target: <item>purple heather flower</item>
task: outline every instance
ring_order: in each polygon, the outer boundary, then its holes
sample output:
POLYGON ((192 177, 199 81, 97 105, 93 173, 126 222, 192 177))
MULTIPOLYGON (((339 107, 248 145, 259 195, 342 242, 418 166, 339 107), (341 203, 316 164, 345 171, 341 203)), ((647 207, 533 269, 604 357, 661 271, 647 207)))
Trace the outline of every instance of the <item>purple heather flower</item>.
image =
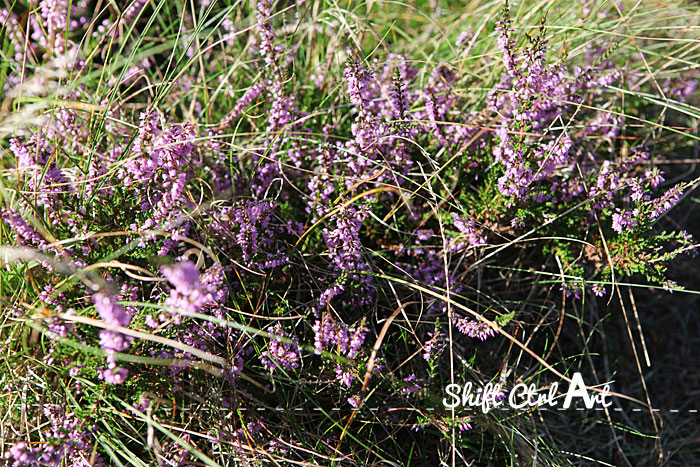
POLYGON ((158 328, 160 324, 159 323, 152 315, 146 315, 145 319, 145 323, 149 328, 154 329, 158 328))
POLYGON ((460 34, 455 43, 456 46, 460 48, 466 45, 467 41, 474 36, 474 30, 472 26, 470 25, 468 29, 460 33, 460 34))
POLYGON ((260 39, 260 52, 265 62, 266 67, 278 75, 282 72, 279 70, 280 62, 278 55, 281 49, 274 45, 275 37, 275 33, 273 28, 271 19, 272 15, 272 6, 275 0, 258 0, 257 5, 257 18, 258 22, 257 26, 260 39))
POLYGON ((128 370, 118 367, 114 361, 110 361, 107 368, 101 374, 104 379, 106 383, 118 385, 123 383, 126 379, 128 375, 128 370))
MULTIPOLYGON (((200 165, 199 160, 193 156, 195 133, 194 126, 189 123, 167 125, 162 128, 156 110, 151 108, 141 113, 139 129, 132 147, 133 153, 121 168, 119 174, 130 191, 139 196, 141 210, 150 214, 142 224, 131 226, 136 230, 145 230, 155 228, 162 228, 172 230, 169 226, 178 213, 178 206, 191 204, 185 193, 185 187, 190 177, 191 167, 200 165)), ((165 254, 171 245, 159 254, 165 254)))
POLYGON ((317 319, 313 326, 314 336, 315 334, 314 341, 315 353, 320 355, 326 346, 333 341, 334 329, 335 326, 329 314, 324 314, 321 319, 317 319))
POLYGON ((222 40, 226 45, 231 46, 235 45, 236 41, 236 29, 234 23, 231 19, 230 16, 226 16, 222 22, 221 27, 225 32, 223 35, 222 40))
POLYGON ((344 387, 349 388, 354 380, 356 379, 349 370, 349 368, 341 366, 336 366, 335 371, 336 375, 336 379, 340 382, 341 386, 346 386, 344 387))
POLYGON ((496 29, 499 32, 497 44, 499 49, 504 53, 504 59, 503 57, 504 64, 509 73, 514 76, 519 76, 519 71, 517 70, 518 64, 518 54, 514 51, 515 41, 510 38, 510 33, 515 30, 511 28, 512 20, 508 19, 503 20, 498 22, 496 29))
POLYGON ((472 429, 471 420, 470 418, 465 419, 467 420, 462 420, 458 422, 458 428, 460 432, 467 431, 471 429, 472 429))
POLYGON ((486 243, 486 238, 482 235, 477 233, 477 229, 476 224, 474 220, 470 219, 466 221, 461 217, 455 213, 452 214, 454 226, 461 232, 467 236, 467 240, 470 244, 475 246, 482 245, 486 243))
POLYGON ((416 432, 424 430, 430 424, 426 422, 423 423, 417 423, 410 426, 410 430, 416 432))
MULTIPOLYGON (((190 465, 190 452, 188 448, 179 444, 178 442, 170 441, 159 450, 158 456, 159 460, 159 465, 165 467, 184 467, 190 465)), ((182 437, 183 441, 190 443, 190 438, 189 434, 184 434, 182 437)))
POLYGON ((417 382, 416 374, 412 374, 402 380, 402 381, 408 385, 400 390, 403 395, 408 395, 416 391, 421 389, 421 386, 417 382))
POLYGON ((178 312, 182 312, 186 314, 198 313, 204 306, 213 300, 212 294, 208 287, 204 285, 200 282, 200 274, 193 262, 186 261, 172 265, 161 266, 161 271, 174 288, 170 290, 170 295, 166 301, 165 305, 175 308, 173 315, 177 323, 181 322, 178 312))
POLYGON ((675 291, 673 290, 679 288, 678 283, 672 280, 668 280, 663 283, 663 289, 667 291, 672 294, 675 291))
POLYGON ((608 112, 600 112, 599 116, 593 121, 588 124, 586 129, 584 130, 586 134, 595 134, 599 132, 605 137, 610 138, 614 138, 618 136, 624 123, 624 117, 615 115, 608 112))
POLYGON ((367 327, 361 325, 356 327, 352 331, 352 333, 347 354, 348 358, 353 358, 359 351, 364 341, 369 330, 367 327))
POLYGON ((638 178, 632 178, 628 180, 628 185, 630 188, 631 195, 631 199, 635 201, 640 201, 645 198, 644 190, 638 178))
POLYGON ((604 285, 602 284, 593 284, 592 289, 593 293, 598 297, 603 297, 606 293, 606 289, 604 285))
POLYGON ((24 442, 19 442, 10 448, 8 455, 8 458, 14 460, 14 466, 36 465, 37 454, 41 451, 38 448, 32 449, 24 442))
POLYGON ((324 313, 321 318, 316 320, 313 326, 314 334, 314 341, 315 353, 319 354, 328 346, 337 346, 340 353, 350 358, 354 358, 361 348, 369 329, 362 325, 358 325, 352 328, 341 322, 335 322, 329 313, 324 313))
POLYGON ((400 121, 404 119, 408 110, 408 103, 406 99, 405 83, 404 82, 399 68, 397 66, 393 83, 392 102, 395 112, 394 118, 400 121))
POLYGON ((334 223, 333 228, 324 228, 323 233, 328 247, 330 251, 330 256, 333 266, 336 271, 361 271, 366 269, 366 264, 363 258, 362 251, 362 246, 359 233, 363 222, 367 216, 367 209, 360 207, 359 209, 352 205, 348 205, 339 210, 333 217, 334 223))
MULTIPOLYGON (((113 297, 103 292, 99 292, 93 295, 93 300, 95 308, 100 316, 106 323, 117 326, 126 327, 130 324, 131 318, 113 297)), ((100 346, 109 353, 114 352, 121 352, 127 348, 132 338, 110 329, 105 329, 100 332, 100 346)))
POLYGON ((298 341, 295 336, 290 336, 278 322, 270 331, 271 337, 268 343, 268 349, 261 353, 260 359, 266 369, 271 372, 278 368, 288 370, 295 369, 299 367, 300 358, 298 341), (292 339, 292 343, 283 341, 279 338, 292 339))
POLYGON ((526 224, 525 224, 524 220, 519 217, 515 217, 511 220, 510 224, 512 228, 520 228, 525 227, 526 224))
POLYGON ((344 72, 347 92, 351 102, 363 113, 365 105, 365 100, 363 96, 363 92, 368 75, 366 71, 360 66, 354 58, 350 58, 346 64, 344 72))
POLYGON ((637 226, 638 222, 637 218, 639 214, 639 208, 632 211, 623 211, 618 208, 616 213, 613 214, 612 219, 612 228, 619 234, 627 230, 633 230, 637 226))
MULTIPOLYGON (((103 375, 106 381, 113 384, 121 384, 125 379, 127 375, 127 370, 118 368, 111 354, 115 352, 120 352, 128 348, 132 338, 117 331, 107 329, 103 329, 100 333, 100 345, 108 354, 107 360, 109 368, 103 375)), ((106 323, 117 326, 126 327, 130 324, 131 317, 116 301, 112 296, 104 292, 97 292, 92 297, 97 311, 100 316, 106 323)))
POLYGON ((193 263, 189 261, 185 261, 172 266, 162 266, 161 271, 175 289, 184 294, 189 294, 199 289, 200 286, 199 281, 200 272, 193 263))
MULTIPOLYGON (((22 36, 22 31, 18 16, 6 8, 0 8, 0 24, 2 24, 4 29, 4 34, 12 48, 9 56, 14 58, 16 62, 20 62, 25 52, 25 44, 22 36)), ((5 90, 10 91, 11 87, 18 85, 20 80, 17 76, 10 74, 6 79, 13 82, 5 82, 5 90)), ((31 48, 31 43, 27 45, 31 48)))
POLYGON ((58 467, 65 465, 80 467, 92 465, 102 465, 102 459, 98 454, 93 458, 92 447, 93 443, 90 439, 90 432, 83 430, 81 421, 72 413, 67 412, 60 405, 44 404, 43 409, 44 414, 48 421, 48 429, 43 432, 44 442, 39 446, 33 448, 23 442, 19 442, 12 447, 7 454, 8 459, 14 461, 13 465, 17 467, 30 466, 40 466, 58 467), (94 458, 94 463, 90 464, 88 460, 94 458))
POLYGON ((496 334, 496 331, 488 324, 482 321, 478 321, 466 318, 453 317, 453 322, 459 331, 468 336, 473 338, 477 338, 483 341, 496 334))
POLYGON ((248 88, 244 94, 239 98, 234 107, 222 120, 224 122, 228 124, 233 122, 241 116, 247 107, 261 95, 265 89, 265 81, 261 81, 248 88))
POLYGON ((68 0, 42 0, 39 6, 41 15, 43 19, 49 36, 48 43, 51 47, 56 47, 60 49, 56 52, 62 53, 60 37, 66 28, 68 16, 68 0))
POLYGON ((123 335, 122 333, 115 331, 106 329, 101 331, 100 332, 100 346, 108 352, 120 352, 127 349, 131 341, 131 337, 123 335))
POLYGON ((148 0, 129 0, 127 8, 123 11, 122 22, 126 25, 130 25, 136 18, 148 2, 148 0))
POLYGON ((440 332, 436 328, 435 332, 429 332, 428 335, 430 338, 424 345, 424 350, 423 357, 427 362, 437 357, 441 354, 444 349, 445 345, 445 334, 440 332))
POLYGON ((105 292, 100 291, 94 294, 92 298, 96 309, 102 319, 109 324, 115 325, 116 326, 127 327, 131 320, 131 316, 126 313, 124 309, 120 306, 112 296, 105 292))
POLYGON ((562 282, 560 286, 559 290, 565 293, 566 297, 570 297, 573 296, 576 300, 581 299, 582 293, 585 289, 584 288, 584 284, 574 281, 572 282, 562 282))
POLYGON ((283 227, 277 228, 270 225, 273 219, 272 204, 270 201, 244 201, 238 202, 232 207, 223 207, 214 213, 214 219, 213 228, 229 247, 240 247, 243 258, 248 265, 263 269, 267 269, 284 264, 287 260, 286 254, 279 249, 279 244, 274 243, 276 236, 283 227))
POLYGON ((665 181, 663 176, 663 172, 657 168, 653 168, 653 169, 645 171, 645 177, 650 183, 653 188, 658 187, 661 183, 665 181))
POLYGON ((683 193, 683 184, 679 183, 670 189, 659 198, 651 201, 650 203, 651 211, 648 216, 650 220, 660 217, 664 213, 672 208, 680 199, 683 193))
POLYGON ((425 99, 427 123, 428 128, 431 130, 432 134, 440 140, 444 144, 447 142, 438 124, 442 119, 438 112, 437 108, 436 97, 430 93, 426 93, 425 99))
POLYGON ((347 400, 350 405, 355 409, 358 409, 362 403, 362 399, 359 395, 350 396, 347 400))
POLYGON ((15 138, 10 141, 10 148, 16 159, 19 173, 27 182, 29 189, 35 193, 36 206, 41 206, 45 208, 45 212, 49 218, 51 223, 56 225, 68 222, 63 207, 63 201, 68 193, 72 192, 73 188, 69 181, 52 156, 57 150, 47 139, 46 135, 41 132, 35 132, 29 140, 24 143, 15 138))
POLYGON ((311 80, 317 88, 321 89, 322 88, 326 78, 326 76, 320 68, 317 68, 315 72, 310 75, 311 80))
POLYGON ((684 102, 696 91, 698 83, 698 79, 700 76, 696 70, 690 70, 683 74, 678 78, 674 79, 668 79, 663 83, 662 88, 664 93, 671 96, 680 102, 684 102))
POLYGON ((3 208, 0 211, 0 216, 14 233, 19 244, 38 247, 44 249, 46 242, 42 236, 22 218, 18 212, 3 208))
POLYGON ((336 333, 335 340, 341 354, 346 354, 348 350, 349 346, 349 340, 350 340, 347 326, 343 325, 336 327, 336 333))

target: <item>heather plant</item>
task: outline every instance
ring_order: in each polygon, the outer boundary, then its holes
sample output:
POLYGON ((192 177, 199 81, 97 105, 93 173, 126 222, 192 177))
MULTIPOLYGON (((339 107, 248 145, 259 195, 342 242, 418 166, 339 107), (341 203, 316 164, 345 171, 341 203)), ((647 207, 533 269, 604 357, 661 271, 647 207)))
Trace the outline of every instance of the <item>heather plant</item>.
POLYGON ((698 7, 680 2, 642 5, 602 1, 530 3, 474 2, 464 5, 447 2, 343 2, 131 1, 123 3, 43 1, 11 3, 0 9, 2 158, 0 228, 3 361, 0 379, 4 460, 12 466, 54 465, 408 465, 432 462, 442 465, 578 465, 587 461, 629 466, 691 459, 691 453, 665 445, 638 356, 647 350, 638 314, 654 312, 633 298, 640 291, 672 296, 695 294, 670 267, 695 253, 693 216, 674 215, 695 200, 697 149, 698 7), (608 340, 628 339, 633 351, 613 389, 626 405, 618 411, 549 413, 536 410, 448 409, 442 402, 447 384, 493 384, 501 401, 518 382, 545 386, 581 370, 597 385, 617 378, 610 366, 608 340), (644 407, 650 417, 639 419, 632 408, 644 407))

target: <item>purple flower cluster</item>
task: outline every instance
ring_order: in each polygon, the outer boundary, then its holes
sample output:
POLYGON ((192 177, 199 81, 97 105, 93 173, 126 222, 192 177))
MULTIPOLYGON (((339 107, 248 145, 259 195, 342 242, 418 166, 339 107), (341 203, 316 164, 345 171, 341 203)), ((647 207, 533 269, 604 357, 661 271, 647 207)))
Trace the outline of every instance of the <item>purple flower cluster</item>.
MULTIPOLYGON (((490 104, 492 109, 500 115, 501 122, 496 132, 498 143, 494 151, 495 160, 503 166, 503 173, 498 180, 498 187, 503 195, 519 200, 531 198, 538 202, 568 200, 585 193, 584 187, 596 169, 596 165, 585 164, 583 177, 572 171, 574 164, 582 154, 581 148, 586 145, 585 139, 578 140, 569 132, 565 130, 557 134, 551 130, 555 121, 573 109, 572 105, 580 100, 584 91, 600 92, 620 77, 616 71, 604 74, 613 65, 606 60, 576 71, 573 81, 566 79, 566 70, 562 63, 546 64, 547 42, 542 33, 531 41, 531 45, 520 52, 515 50, 515 41, 510 38, 511 22, 507 17, 499 24, 499 47, 503 53, 503 62, 507 72, 495 90, 490 93, 490 104), (539 138, 533 134, 533 130, 543 131, 539 138), (579 149, 573 150, 578 145, 579 149)), ((590 135, 600 131, 607 137, 615 137, 615 116, 603 112, 582 134, 590 135)), ((588 195, 599 203, 608 201, 598 199, 600 194, 611 201, 616 187, 606 183, 597 193, 593 189, 588 195)), ((619 172, 608 170, 600 173, 611 175, 619 172)))
POLYGON ((44 466, 59 467, 63 464, 78 467, 97 467, 102 465, 101 456, 93 454, 90 432, 83 429, 81 421, 72 413, 66 411, 60 405, 45 404, 42 411, 49 422, 49 429, 43 432, 46 441, 39 446, 33 447, 23 442, 16 443, 8 452, 8 457, 14 467, 33 467, 44 466))
POLYGON ((239 250, 243 260, 247 265, 266 270, 284 265, 287 261, 287 255, 276 240, 284 232, 289 230, 287 226, 274 225, 274 207, 271 201, 265 200, 253 201, 246 200, 238 202, 232 206, 221 206, 211 211, 211 216, 213 221, 212 228, 220 245, 239 250))
POLYGON ((148 217, 141 226, 133 225, 134 230, 157 228, 167 225, 172 222, 179 206, 186 206, 190 204, 184 194, 185 187, 188 180, 189 170, 192 165, 198 165, 197 159, 193 158, 195 132, 192 124, 168 125, 164 127, 160 124, 158 115, 155 109, 151 108, 141 114, 138 134, 133 143, 133 153, 120 172, 120 176, 140 199, 141 210, 148 213, 148 217))
POLYGON ((441 355, 444 350, 446 343, 445 339, 446 337, 444 333, 440 332, 436 326, 436 330, 432 332, 428 332, 428 336, 430 339, 424 343, 423 347, 424 349, 423 358, 427 361, 431 361, 437 359, 441 355))
MULTIPOLYGON (((226 324, 216 321, 192 319, 182 320, 191 313, 207 314, 219 320, 227 319, 221 305, 225 303, 228 293, 224 268, 219 265, 210 266, 201 273, 194 264, 188 261, 182 261, 172 265, 162 266, 161 271, 172 287, 163 300, 166 310, 155 316, 149 315, 145 316, 145 324, 156 332, 167 329, 179 342, 206 352, 217 351, 217 344, 240 338, 238 334, 232 331, 226 324)), ((226 378, 232 382, 236 380, 237 376, 243 365, 242 357, 251 349, 235 346, 226 357, 231 364, 225 373, 226 378)), ((171 351, 159 354, 162 359, 175 357, 187 360, 195 359, 190 353, 174 347, 171 351)), ((175 366, 170 369, 170 377, 174 378, 183 371, 184 366, 175 366)))
MULTIPOLYGON (((160 465, 164 467, 183 467, 190 465, 191 457, 190 450, 186 447, 174 441, 169 441, 160 451, 158 454, 160 465)), ((186 433, 180 437, 186 443, 190 443, 190 435, 186 433)))
POLYGON ((523 198, 532 192, 532 183, 550 178, 556 169, 570 165, 570 150, 572 146, 572 140, 566 135, 562 135, 558 138, 546 144, 536 145, 528 145, 514 138, 515 131, 510 130, 508 126, 502 126, 495 132, 499 138, 499 145, 495 148, 494 153, 495 159, 504 165, 504 173, 498 180, 498 187, 505 196, 513 196, 517 198, 523 198))
POLYGON ((639 209, 635 209, 633 212, 627 211, 623 211, 618 208, 616 213, 612 214, 612 227, 616 232, 620 234, 628 230, 633 230, 638 224, 638 217, 640 213, 639 209))
MULTIPOLYGON (((66 303, 66 297, 61 293, 56 290, 50 285, 46 285, 39 295, 40 300, 46 305, 51 306, 54 312, 59 313, 64 313, 64 308, 63 304, 66 303)), ((53 316, 45 320, 47 328, 50 336, 67 337, 70 331, 72 331, 74 327, 73 323, 67 321, 56 316, 53 316)), ((71 315, 75 313, 74 308, 68 308, 65 312, 66 315, 71 315)))
POLYGON ((598 297, 603 297, 606 293, 606 289, 604 285, 602 284, 594 284, 591 289, 592 289, 593 294, 598 297))
POLYGON ((683 184, 678 184, 665 192, 661 197, 650 202, 650 207, 651 211, 648 215, 649 219, 656 219, 669 210, 679 201, 683 193, 683 184))
POLYGON ((41 0, 39 7, 41 16, 45 21, 44 23, 46 27, 48 35, 48 45, 55 48, 62 46, 61 41, 61 35, 65 30, 67 25, 68 11, 68 1, 64 0, 41 0))
MULTIPOLYGON (((69 38, 71 33, 87 24, 89 17, 87 10, 88 0, 70 2, 66 0, 43 0, 35 3, 33 13, 28 15, 26 21, 21 25, 17 14, 6 8, 0 8, 0 22, 3 26, 3 32, 10 45, 10 52, 15 62, 20 63, 27 60, 48 62, 62 74, 67 74, 80 68, 84 62, 80 59, 81 51, 77 44, 69 38), (69 5, 71 13, 69 17, 69 5)), ((44 92, 47 84, 45 78, 33 79, 29 67, 12 68, 5 82, 5 91, 14 95, 22 87, 22 93, 33 95, 44 92), (33 85, 27 86, 30 81, 33 85)))
MULTIPOLYGON (((17 15, 5 8, 0 8, 0 22, 3 26, 4 34, 13 49, 14 54, 13 57, 16 62, 21 62, 24 49, 22 42, 22 33, 17 15)), ((9 91, 9 83, 5 83, 5 91, 9 91)))
POLYGON ((351 370, 350 366, 346 365, 338 365, 335 369, 336 378, 339 383, 341 387, 349 388, 352 384, 352 382, 356 379, 354 375, 351 370))
POLYGON ((238 99, 234 107, 222 120, 222 124, 229 124, 237 120, 250 105, 254 101, 265 91, 265 82, 258 82, 247 89, 243 95, 238 99))
POLYGON ((161 271, 173 287, 170 292, 170 296, 165 300, 165 305, 174 309, 172 313, 176 325, 181 322, 180 313, 189 314, 197 313, 207 304, 213 300, 212 292, 205 285, 200 282, 200 275, 199 271, 193 263, 189 261, 185 261, 171 266, 170 265, 162 266, 161 271))
POLYGON ((648 169, 639 177, 629 177, 624 181, 625 172, 638 165, 649 158, 645 150, 636 149, 632 157, 615 168, 608 160, 604 162, 597 176, 596 185, 591 189, 592 195, 597 197, 596 209, 611 208, 615 206, 614 192, 626 189, 629 198, 628 209, 615 207, 612 215, 612 227, 618 234, 636 229, 646 221, 657 219, 679 202, 683 192, 683 184, 678 184, 668 190, 656 199, 651 199, 650 190, 659 186, 665 180, 658 168, 648 169))
POLYGON ((330 221, 332 226, 324 227, 322 231, 325 243, 329 250, 328 255, 330 262, 329 267, 340 276, 338 280, 324 291, 319 298, 317 305, 318 308, 324 307, 334 296, 352 288, 345 282, 349 281, 356 285, 350 297, 350 303, 356 303, 362 306, 370 302, 372 298, 372 294, 370 286, 371 277, 360 273, 368 271, 368 266, 363 256, 363 249, 360 234, 363 222, 367 215, 367 211, 362 206, 348 205, 336 210, 333 214, 330 221))
MULTIPOLYGON (((100 332, 100 345, 107 353, 107 368, 103 370, 102 375, 106 382, 113 384, 120 384, 124 382, 128 374, 126 369, 118 367, 112 353, 125 351, 131 342, 132 338, 114 330, 109 329, 105 329, 100 332)), ((117 302, 114 297, 107 293, 102 291, 94 294, 92 298, 97 312, 105 323, 113 326, 128 327, 131 321, 131 317, 117 302)))
POLYGON ((417 378, 415 374, 412 374, 407 377, 403 379, 404 386, 401 390, 401 394, 408 395, 412 393, 421 389, 422 388, 420 384, 418 384, 417 378))
POLYGON ((132 23, 141 12, 148 2, 148 0, 130 0, 126 8, 123 12, 121 17, 122 23, 127 25, 132 23))
POLYGON ((680 102, 684 102, 688 100, 688 98, 694 94, 698 87, 698 78, 700 75, 696 69, 684 73, 679 79, 670 80, 672 79, 666 79, 663 84, 662 87, 663 92, 673 98, 674 98, 680 102))
POLYGON ((271 23, 272 11, 274 0, 258 0, 257 5, 257 18, 258 22, 257 26, 260 39, 260 53, 263 57, 266 66, 270 69, 274 69, 275 73, 279 73, 279 66, 280 66, 278 54, 280 53, 280 49, 275 44, 275 33, 271 23))
MULTIPOLYGON (((512 20, 506 17, 498 22, 496 29, 499 33, 497 42, 499 49, 504 53, 503 61, 508 74, 512 76, 519 76, 521 72, 517 69, 518 59, 518 53, 514 51, 515 41, 509 37, 514 30, 511 26, 512 24, 512 20)), ((507 16, 507 9, 505 14, 507 16)))
POLYGON ((33 194, 36 206, 42 207, 53 225, 71 223, 62 212, 66 195, 75 189, 68 183, 69 181, 57 164, 55 155, 61 150, 49 142, 44 134, 37 132, 26 143, 16 139, 10 140, 10 149, 16 158, 17 164, 18 176, 26 182, 27 190, 33 194))
POLYGON ((476 338, 483 341, 496 334, 496 330, 490 325, 482 321, 459 317, 453 317, 452 321, 458 330, 469 337, 476 338))
POLYGON ((15 235, 15 239, 20 245, 37 247, 41 250, 44 250, 46 246, 46 242, 42 236, 31 226, 27 223, 19 213, 5 208, 0 209, 0 215, 5 223, 15 235))
POLYGON ((470 245, 477 246, 482 245, 486 243, 486 239, 483 235, 478 233, 478 230, 475 221, 472 219, 466 220, 454 213, 452 214, 454 226, 462 233, 466 235, 467 240, 470 245))
POLYGON ((367 216, 367 211, 363 209, 350 205, 339 209, 333 216, 334 224, 333 228, 325 228, 323 232, 329 251, 331 263, 336 270, 341 271, 360 271, 366 268, 362 255, 362 247, 359 235, 363 222, 367 216))
POLYGON ((350 59, 345 67, 344 74, 347 93, 351 103, 355 106, 362 119, 367 117, 366 100, 363 95, 365 86, 366 86, 371 76, 367 70, 359 65, 355 59, 350 59))
POLYGON ((268 371, 272 372, 276 369, 290 370, 299 368, 300 360, 300 349, 297 338, 291 335, 278 323, 269 330, 271 337, 268 343, 268 348, 261 353, 260 359, 263 365, 268 371))
POLYGON ((319 354, 329 346, 335 346, 340 354, 352 359, 357 355, 365 340, 367 334, 369 330, 366 326, 360 324, 351 327, 333 318, 330 313, 326 313, 316 320, 313 326, 315 354, 319 354))
MULTIPOLYGON (((274 30, 272 21, 274 0, 260 0, 257 4, 257 27, 259 39, 259 50, 264 62, 264 87, 267 91, 267 99, 270 104, 267 114, 266 139, 263 152, 255 151, 253 159, 259 166, 255 172, 252 187, 255 192, 264 192, 273 182, 281 178, 280 168, 282 155, 279 150, 287 144, 293 145, 288 133, 298 128, 299 123, 296 119, 299 113, 296 104, 296 96, 288 91, 285 85, 285 78, 283 49, 275 44, 276 35, 274 30)), ((298 166, 299 151, 289 151, 289 158, 298 166)), ((263 91, 252 87, 250 99, 255 93, 263 91)))

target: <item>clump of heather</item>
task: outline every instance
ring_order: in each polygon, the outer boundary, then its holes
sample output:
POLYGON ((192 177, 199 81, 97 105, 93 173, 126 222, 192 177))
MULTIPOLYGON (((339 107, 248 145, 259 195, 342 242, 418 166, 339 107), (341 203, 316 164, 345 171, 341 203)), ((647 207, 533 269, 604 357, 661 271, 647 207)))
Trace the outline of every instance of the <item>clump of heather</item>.
POLYGON ((58 405, 47 404, 43 405, 43 413, 48 421, 48 426, 43 432, 44 442, 30 446, 24 442, 18 442, 9 450, 6 456, 12 466, 62 466, 65 462, 73 466, 96 466, 103 465, 101 456, 93 452, 94 438, 94 433, 83 429, 83 422, 72 413, 66 412, 64 408, 58 405))
MULTIPOLYGON (((363 34, 354 12, 323 2, 136 2, 123 6, 44 0, 1 9, 3 54, 13 59, 2 71, 2 100, 26 120, 12 122, 2 154, 0 294, 11 370, 0 370, 0 384, 8 398, 0 404, 14 428, 4 454, 10 465, 185 465, 234 458, 242 464, 327 462, 408 464, 411 453, 442 463, 457 455, 466 462, 487 462, 477 453, 490 450, 492 463, 529 450, 505 444, 508 432, 539 433, 523 413, 451 412, 441 404, 445 384, 498 382, 500 401, 514 384, 537 377, 541 361, 512 360, 512 351, 534 346, 529 355, 551 355, 551 343, 580 322, 553 327, 552 315, 571 316, 588 306, 608 306, 622 283, 681 290, 666 269, 680 253, 695 253, 693 236, 668 219, 698 183, 663 164, 688 147, 688 135, 674 123, 646 124, 669 108, 687 110, 696 97, 697 72, 681 69, 651 83, 639 68, 623 66, 622 43, 574 40, 570 57, 547 19, 528 31, 506 5, 495 20, 454 29, 425 50, 363 34), (628 95, 643 99, 631 108, 623 107, 628 95), (411 449, 391 438, 410 440, 411 449), (38 423, 26 430, 28 416, 38 423), (470 69, 490 70, 479 77, 470 69)), ((606 25, 615 9, 591 9, 584 1, 574 20, 606 25)), ((560 466, 566 456, 552 451, 541 462, 560 466)), ((550 365, 584 360, 575 351, 550 365)), ((370 5, 356 9, 374 19, 370 5)))

